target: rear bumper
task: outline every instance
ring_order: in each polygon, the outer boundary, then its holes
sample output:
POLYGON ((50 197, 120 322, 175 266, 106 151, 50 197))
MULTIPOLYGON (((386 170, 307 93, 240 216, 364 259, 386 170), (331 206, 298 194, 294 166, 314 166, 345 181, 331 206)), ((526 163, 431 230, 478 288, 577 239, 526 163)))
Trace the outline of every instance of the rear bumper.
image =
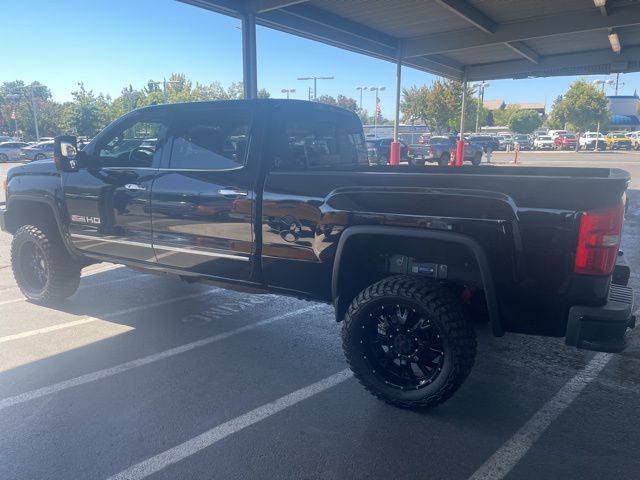
POLYGON ((635 318, 633 314, 634 298, 633 290, 629 287, 611 283, 607 304, 599 307, 576 305, 570 308, 566 334, 566 344, 583 349, 606 352, 620 352, 626 348, 625 334, 627 329, 635 327, 635 318))

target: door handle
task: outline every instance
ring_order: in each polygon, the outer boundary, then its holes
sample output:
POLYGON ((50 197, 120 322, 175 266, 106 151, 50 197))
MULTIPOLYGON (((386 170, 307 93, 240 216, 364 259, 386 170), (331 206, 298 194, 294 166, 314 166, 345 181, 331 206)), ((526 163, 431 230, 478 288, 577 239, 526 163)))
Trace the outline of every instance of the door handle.
POLYGON ((127 184, 123 187, 127 190, 132 192, 145 191, 146 189, 146 187, 136 184, 127 184))
POLYGON ((218 194, 219 194, 226 197, 246 197, 248 194, 248 192, 232 188, 223 188, 218 190, 218 194))

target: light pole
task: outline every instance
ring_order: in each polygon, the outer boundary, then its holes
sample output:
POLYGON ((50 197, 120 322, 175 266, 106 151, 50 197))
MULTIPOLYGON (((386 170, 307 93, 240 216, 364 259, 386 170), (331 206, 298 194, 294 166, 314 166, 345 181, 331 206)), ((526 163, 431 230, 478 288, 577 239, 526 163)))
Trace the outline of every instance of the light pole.
POLYGON ((311 77, 298 77, 297 80, 302 81, 314 80, 313 81, 313 99, 317 101, 317 80, 330 80, 335 78, 332 76, 313 76, 311 77))
POLYGON ((153 84, 154 85, 158 85, 162 84, 163 86, 163 103, 166 104, 168 103, 167 86, 168 85, 180 85, 183 83, 180 81, 168 81, 164 77, 162 82, 158 81, 150 81, 149 83, 153 84))
POLYGON ((375 92, 375 97, 374 120, 374 137, 377 137, 377 123, 379 100, 378 95, 379 91, 384 91, 386 88, 383 86, 370 86, 366 89, 373 92, 375 92))
POLYGON ((605 85, 610 86, 612 86, 616 84, 615 80, 609 79, 604 80, 598 79, 592 82, 593 85, 601 85, 601 91, 604 92, 605 85))
POLYGON ((480 111, 483 106, 485 89, 491 85, 487 82, 483 81, 482 82, 476 83, 472 85, 474 88, 478 88, 478 103, 476 116, 475 133, 477 134, 479 130, 479 115, 480 111))
POLYGON ((366 86, 360 86, 356 87, 356 90, 359 90, 360 94, 360 99, 359 106, 360 110, 362 110, 363 96, 363 91, 365 91, 369 88, 366 86))
POLYGON ((291 88, 289 89, 283 89, 282 88, 281 93, 286 93, 287 100, 288 99, 290 99, 290 94, 296 92, 296 89, 291 88))
POLYGON ((34 123, 34 127, 36 136, 36 140, 38 141, 40 140, 38 123, 37 118, 37 110, 36 106, 34 93, 34 89, 39 88, 37 89, 47 88, 43 85, 35 85, 30 85, 17 87, 23 89, 28 89, 29 91, 30 100, 33 117, 34 123))

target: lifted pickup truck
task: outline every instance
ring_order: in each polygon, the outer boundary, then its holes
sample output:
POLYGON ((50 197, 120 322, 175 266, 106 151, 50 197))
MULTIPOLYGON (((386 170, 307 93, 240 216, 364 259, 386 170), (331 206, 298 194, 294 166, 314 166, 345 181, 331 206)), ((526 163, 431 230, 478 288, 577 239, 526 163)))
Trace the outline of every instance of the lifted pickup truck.
MULTIPOLYGON (((436 162, 441 166, 445 166, 449 165, 451 152, 456 150, 456 137, 448 136, 433 136, 430 140, 429 144, 416 144, 410 145, 408 154, 410 163, 416 166, 423 165, 427 162, 436 162)), ((464 159, 465 162, 470 162, 474 165, 480 165, 483 154, 483 145, 465 140, 464 159)))
POLYGON ((348 361, 359 381, 376 396, 398 407, 429 407, 445 401, 460 387, 472 368, 476 354, 476 323, 485 321, 496 337, 508 332, 564 337, 569 346, 616 353, 625 347, 625 331, 634 324, 632 290, 627 285, 630 273, 618 252, 629 173, 615 169, 575 168, 369 166, 361 123, 355 113, 318 103, 277 100, 248 100, 154 106, 131 112, 104 129, 80 152, 73 137, 57 137, 55 158, 14 168, 8 173, 6 209, 0 210, 1 228, 14 235, 11 250, 13 273, 24 295, 33 302, 53 302, 72 295, 79 284, 81 267, 97 262, 114 262, 151 272, 173 274, 187 281, 205 281, 252 293, 277 293, 334 305, 336 319, 343 322, 343 347, 348 361))

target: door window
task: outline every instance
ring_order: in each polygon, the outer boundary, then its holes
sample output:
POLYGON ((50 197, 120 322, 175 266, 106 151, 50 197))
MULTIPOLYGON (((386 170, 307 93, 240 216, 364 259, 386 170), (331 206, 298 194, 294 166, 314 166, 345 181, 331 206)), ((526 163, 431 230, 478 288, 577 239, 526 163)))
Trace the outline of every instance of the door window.
POLYGON ((179 126, 174 133, 170 165, 172 169, 219 170, 225 170, 239 168, 245 165, 249 141, 250 121, 249 112, 210 111, 206 116, 187 118, 179 122, 179 126))
POLYGON ((163 132, 163 123, 153 121, 136 121, 136 123, 123 125, 121 129, 117 129, 101 141, 97 154, 99 164, 103 167, 123 167, 140 168, 152 166, 154 157, 160 146, 160 139, 163 132))

